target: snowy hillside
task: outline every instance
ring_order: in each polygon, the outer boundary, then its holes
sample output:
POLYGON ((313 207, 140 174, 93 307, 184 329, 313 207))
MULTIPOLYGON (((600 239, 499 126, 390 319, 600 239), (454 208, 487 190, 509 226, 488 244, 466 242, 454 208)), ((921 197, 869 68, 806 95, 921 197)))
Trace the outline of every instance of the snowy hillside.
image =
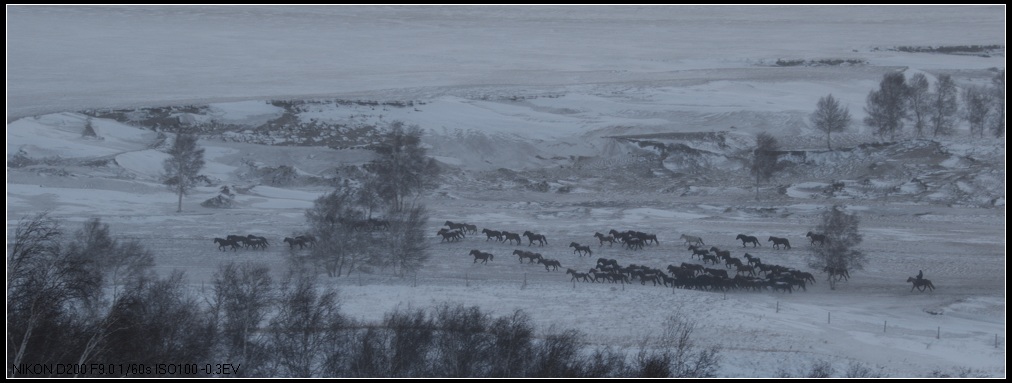
POLYGON ((583 344, 636 350, 675 309, 697 323, 698 342, 721 347, 720 377, 775 377, 828 361, 840 376, 855 362, 895 378, 964 372, 994 377, 1005 377, 1005 139, 971 138, 962 120, 954 136, 917 137, 907 130, 894 141, 885 141, 864 124, 866 98, 887 73, 951 75, 958 86, 985 85, 1004 65, 1004 6, 567 7, 563 6, 412 7, 8 6, 7 240, 21 217, 48 210, 69 231, 95 216, 109 225, 113 235, 142 241, 154 254, 159 275, 183 269, 191 293, 206 296, 217 266, 234 261, 266 264, 277 279, 306 251, 286 247, 280 239, 306 230, 305 211, 339 179, 360 176, 384 127, 395 121, 422 128, 427 151, 442 167, 438 187, 420 198, 429 210, 432 235, 449 219, 491 229, 541 232, 551 241, 544 247, 488 242, 481 233, 450 244, 429 236, 431 259, 416 275, 401 279, 385 271, 321 280, 338 288, 342 313, 374 323, 394 309, 431 307, 446 302, 477 306, 498 316, 524 309, 541 330, 573 328, 584 333, 583 344), (731 290, 726 293, 649 285, 574 282, 564 269, 588 270, 599 256, 659 268, 695 260, 679 236, 700 235, 709 245, 814 273, 818 282, 793 292, 731 290), (824 273, 806 266, 811 245, 805 235, 834 203, 858 215, 870 264, 830 291, 824 273), (161 183, 166 150, 180 125, 199 130, 206 180, 183 200, 183 213, 176 213, 176 195, 161 183), (832 137, 833 151, 809 120, 819 98, 831 94, 850 110, 854 124, 832 137), (780 142, 783 168, 757 190, 748 162, 757 134, 770 133, 780 142), (598 243, 591 234, 611 229, 655 232, 660 242, 637 251, 598 243), (219 251, 211 239, 234 233, 264 235, 273 244, 265 250, 219 251), (977 55, 917 52, 895 48, 975 45, 1003 44, 977 55), (563 263, 560 271, 518 262, 512 251, 534 249, 563 263), (735 235, 789 237, 794 248, 742 247, 735 235), (236 194, 231 209, 201 206, 225 185, 236 194), (903 281, 922 270, 939 288, 921 294, 903 281), (495 254, 488 264, 471 262, 472 248, 495 254), (592 257, 575 254, 569 242, 591 245, 592 257), (82 134, 90 122, 97 136, 82 134))

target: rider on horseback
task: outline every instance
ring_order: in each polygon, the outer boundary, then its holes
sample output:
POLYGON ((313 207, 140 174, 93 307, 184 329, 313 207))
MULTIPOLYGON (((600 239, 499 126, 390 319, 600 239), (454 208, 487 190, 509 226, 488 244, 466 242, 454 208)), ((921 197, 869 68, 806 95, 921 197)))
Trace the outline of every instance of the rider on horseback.
POLYGON ((917 280, 922 280, 923 278, 923 271, 921 270, 919 270, 919 272, 917 276, 916 277, 917 280))

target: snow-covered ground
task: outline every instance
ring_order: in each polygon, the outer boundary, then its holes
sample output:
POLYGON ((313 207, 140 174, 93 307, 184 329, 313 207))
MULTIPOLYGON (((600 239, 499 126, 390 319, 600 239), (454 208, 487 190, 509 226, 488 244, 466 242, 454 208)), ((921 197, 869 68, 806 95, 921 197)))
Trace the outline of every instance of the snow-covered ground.
POLYGON ((446 301, 480 306, 498 315, 523 308, 541 328, 576 328, 588 334, 587 343, 638 347, 640 339, 660 332, 663 320, 675 310, 696 321, 699 341, 722 346, 721 377, 770 377, 826 360, 841 374, 851 360, 878 367, 891 377, 921 377, 966 367, 997 377, 1005 376, 1005 279, 1004 142, 955 138, 939 143, 912 141, 882 148, 857 146, 878 141, 862 123, 865 98, 886 72, 952 74, 960 85, 988 83, 992 67, 1004 69, 1004 51, 988 57, 896 52, 893 46, 1004 45, 1004 6, 480 6, 337 6, 333 7, 211 6, 8 6, 7 158, 37 160, 35 165, 7 168, 8 229, 22 216, 48 209, 68 227, 99 216, 117 236, 142 239, 155 253, 158 271, 184 270, 196 294, 201 292, 220 263, 234 260, 263 262, 280 277, 293 253, 282 247, 281 238, 305 229, 304 212, 327 188, 259 185, 236 196, 237 208, 222 210, 200 207, 224 185, 250 187, 247 167, 293 166, 300 175, 325 176, 338 164, 360 164, 372 158, 366 150, 300 146, 271 146, 205 136, 206 174, 217 186, 201 187, 184 200, 185 213, 175 213, 176 197, 157 182, 164 154, 159 133, 102 117, 92 119, 98 138, 80 136, 88 117, 78 111, 200 104, 206 109, 177 116, 188 123, 218 122, 255 128, 286 113, 265 100, 290 99, 413 101, 412 107, 323 103, 297 114, 297 119, 360 126, 398 120, 424 128, 431 155, 449 168, 443 186, 426 198, 433 234, 444 220, 469 222, 481 228, 545 233, 551 242, 538 251, 572 269, 587 270, 599 256, 660 268, 691 260, 678 235, 693 234, 739 257, 746 251, 767 261, 806 270, 807 233, 827 206, 840 202, 859 215, 869 265, 831 292, 822 277, 806 291, 717 293, 632 285, 572 283, 568 275, 517 262, 511 246, 473 237, 449 245, 432 236, 432 259, 417 276, 401 280, 382 273, 329 280, 340 287, 344 312, 371 321, 398 307, 429 307, 446 301), (787 149, 810 151, 805 163, 776 176, 757 203, 750 178, 735 155, 764 130, 775 135, 787 149), (825 139, 806 122, 819 97, 831 93, 849 107, 856 123, 848 132, 833 136, 835 152, 821 152, 825 139), (661 243, 639 251, 597 245, 591 234, 611 229, 655 232, 661 243), (210 239, 232 233, 266 235, 274 246, 265 251, 219 252, 210 239), (739 248, 737 233, 790 238, 793 249, 739 248), (865 59, 866 65, 778 67, 771 64, 778 59, 865 59), (921 268, 939 289, 912 293, 905 280, 921 268), (681 144, 689 148, 650 163, 659 153, 646 143, 681 144), (474 264, 466 252, 475 248, 495 254, 490 264, 474 264), (574 255, 568 242, 593 245, 593 257, 574 255), (548 182, 550 193, 526 190, 524 182, 548 182))

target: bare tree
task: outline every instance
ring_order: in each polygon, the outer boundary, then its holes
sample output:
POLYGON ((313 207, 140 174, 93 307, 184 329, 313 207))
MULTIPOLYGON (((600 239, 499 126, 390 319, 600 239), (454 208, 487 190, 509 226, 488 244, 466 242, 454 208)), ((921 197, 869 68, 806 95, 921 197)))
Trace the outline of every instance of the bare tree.
POLYGON ((835 204, 831 209, 822 214, 821 221, 813 232, 825 234, 825 240, 821 246, 813 246, 808 260, 809 266, 827 272, 831 289, 835 290, 837 283, 844 278, 849 278, 849 270, 862 269, 867 261, 866 254, 854 248, 864 240, 858 230, 859 218, 854 214, 849 214, 843 211, 841 206, 835 204))
POLYGON ((930 94, 930 124, 934 136, 943 135, 949 135, 953 134, 955 125, 955 117, 959 109, 958 98, 958 90, 955 83, 949 75, 939 75, 936 84, 935 91, 930 94))
POLYGON ((275 300, 275 292, 269 268, 261 264, 247 263, 240 265, 231 262, 219 266, 214 276, 214 299, 213 304, 215 319, 221 332, 222 346, 226 351, 222 354, 237 363, 248 364, 254 367, 242 371, 246 374, 256 375, 254 369, 264 367, 269 357, 266 352, 266 340, 259 330, 275 300))
POLYGON ((311 259, 323 265, 329 276, 339 276, 346 271, 348 275, 364 266, 372 258, 377 246, 372 239, 371 232, 362 232, 359 223, 364 222, 364 214, 359 210, 357 190, 346 182, 337 187, 334 191, 317 199, 313 207, 305 213, 312 234, 317 240, 311 251, 311 259))
POLYGON ((922 73, 917 73, 911 77, 909 84, 908 102, 908 106, 913 123, 913 129, 918 137, 922 137, 926 126, 931 105, 930 100, 929 83, 927 77, 922 73))
MULTIPOLYGON (((130 241, 123 243, 111 236, 108 224, 103 224, 99 218, 93 218, 83 224, 83 228, 75 232, 74 240, 67 246, 68 255, 83 264, 91 266, 92 270, 89 274, 94 278, 99 278, 93 285, 113 288, 112 298, 116 300, 121 287, 131 281, 146 277, 154 265, 154 255, 138 241, 130 241)), ((93 294, 101 294, 102 290, 96 290, 93 294)))
POLYGON ((756 138, 756 146, 753 151, 753 158, 751 170, 756 178, 756 199, 759 200, 759 186, 761 180, 768 180, 780 167, 778 161, 779 144, 775 137, 765 132, 760 132, 756 138))
POLYGON ((422 192, 435 186, 435 178, 438 173, 438 167, 434 159, 427 157, 426 150, 421 143, 422 130, 416 125, 405 128, 402 122, 396 121, 390 124, 389 130, 383 137, 382 141, 376 148, 378 158, 371 163, 369 169, 381 178, 380 195, 387 200, 390 206, 396 211, 402 210, 409 206, 408 199, 412 197, 417 198, 422 192))
POLYGON ((975 132, 983 139, 985 127, 993 104, 990 98, 990 92, 985 88, 980 86, 972 85, 964 88, 962 96, 965 107, 963 117, 969 123, 971 137, 975 132))
MULTIPOLYGON (((164 279, 144 277, 130 282, 124 294, 119 297, 113 305, 107 320, 113 330, 104 338, 100 354, 96 356, 96 362, 106 362, 103 364, 121 363, 132 366, 154 366, 168 360, 185 360, 194 363, 214 358, 215 326, 212 314, 202 307, 197 299, 189 294, 181 271, 176 271, 164 279)), ((204 372, 185 369, 161 370, 137 368, 120 370, 105 376, 135 377, 140 376, 206 376, 204 372)))
POLYGON ((891 140, 895 140, 896 134, 902 130, 904 120, 908 114, 907 103, 907 95, 909 91, 903 73, 897 72, 886 74, 880 84, 880 89, 871 91, 868 95, 865 110, 867 116, 864 120, 866 125, 877 128, 877 133, 881 136, 889 136, 891 140))
POLYGON ((177 212, 182 212, 182 197, 195 186, 198 178, 198 172, 204 167, 204 149, 198 148, 197 143, 198 137, 194 134, 179 133, 168 153, 171 157, 166 159, 163 165, 165 173, 163 177, 163 183, 178 194, 178 205, 177 212))
POLYGON ((994 113, 991 114, 990 124, 989 124, 991 132, 995 137, 999 138, 1004 134, 1005 124, 1005 70, 1002 70, 992 78, 992 88, 991 86, 994 113))
POLYGON ((272 359, 281 367, 272 376, 300 377, 305 378, 320 377, 326 365, 327 356, 340 340, 340 333, 344 328, 346 321, 339 311, 337 292, 332 286, 319 291, 315 275, 297 270, 291 270, 288 276, 281 284, 281 298, 278 302, 278 313, 271 320, 269 325, 272 353, 272 359))
POLYGON ((638 365, 637 371, 631 375, 648 378, 711 378, 716 377, 720 359, 718 346, 701 347, 692 336, 695 329, 696 324, 688 320, 679 312, 665 319, 663 331, 660 337, 652 340, 658 344, 649 351, 649 340, 644 340, 636 357, 636 361, 638 365))
POLYGON ((809 118, 816 129, 826 133, 827 137, 827 148, 831 150, 830 136, 832 132, 841 132, 845 130, 851 122, 851 117, 849 112, 849 108, 842 107, 838 101, 830 93, 828 96, 820 98, 815 111, 809 118))
POLYGON ((385 257, 384 264, 393 268, 394 273, 401 277, 419 270, 429 258, 429 243, 424 232, 428 219, 424 206, 417 206, 405 211, 389 214, 390 227, 385 239, 381 244, 386 245, 386 249, 378 252, 385 257))
MULTIPOLYGON (((33 350, 30 346, 39 342, 32 342, 36 337, 36 330, 45 326, 47 321, 62 315, 62 306, 65 301, 72 299, 75 295, 66 282, 77 272, 65 268, 72 265, 62 261, 61 256, 60 239, 62 235, 58 222, 43 212, 32 217, 23 217, 15 229, 7 266, 7 353, 9 366, 18 366, 25 361, 39 362, 45 360, 38 356, 47 350, 33 350)), ((16 377, 14 369, 9 369, 7 377, 16 377)))

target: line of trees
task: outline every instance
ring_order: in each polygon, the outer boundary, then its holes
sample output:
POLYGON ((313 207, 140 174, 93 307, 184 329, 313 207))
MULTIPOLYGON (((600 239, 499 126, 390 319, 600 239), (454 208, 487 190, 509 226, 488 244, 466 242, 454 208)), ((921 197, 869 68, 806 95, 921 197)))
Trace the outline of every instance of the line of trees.
MULTIPOLYGON (((884 75, 877 90, 870 91, 866 100, 864 124, 876 129, 876 134, 894 140, 903 130, 906 120, 911 123, 915 135, 919 137, 930 132, 934 136, 955 134, 957 118, 961 118, 969 124, 970 134, 983 138, 986 131, 998 138, 1004 134, 1004 69, 993 76, 990 86, 973 85, 965 86, 961 93, 952 78, 946 74, 939 75, 933 92, 926 76, 920 73, 913 75, 908 82, 903 73, 897 72, 884 75)), ((815 117, 830 114, 833 106, 824 104, 821 99, 811 120, 818 130, 825 131, 831 126, 825 119, 815 117)))
MULTIPOLYGON (((938 75, 933 92, 928 77, 921 73, 914 74, 908 82, 902 72, 885 74, 877 89, 869 92, 864 110, 867 114, 863 122, 867 125, 876 129, 876 134, 893 140, 902 132, 906 122, 910 122, 914 134, 919 137, 929 134, 935 137, 955 134, 958 117, 969 123, 970 134, 983 137, 986 131, 997 137, 1002 137, 1005 128, 1004 103, 1004 69, 992 77, 991 86, 969 85, 961 92, 949 74, 938 75)), ((842 106, 831 94, 819 99, 815 110, 809 118, 815 130, 826 133, 827 149, 831 150, 831 134, 845 131, 851 123, 849 108, 842 106)))
POLYGON ((389 312, 380 323, 359 322, 341 313, 337 291, 331 286, 323 286, 313 268, 292 267, 280 281, 273 280, 268 266, 250 262, 221 264, 213 275, 212 289, 205 298, 194 296, 180 271, 161 278, 153 274, 152 254, 137 242, 119 242, 97 218, 86 223, 67 242, 59 223, 44 213, 19 221, 9 255, 7 317, 8 377, 241 377, 714 377, 719 367, 719 349, 698 344, 693 337, 694 324, 675 314, 668 318, 661 337, 644 339, 638 352, 585 346, 585 335, 574 330, 539 332, 528 315, 519 310, 498 318, 476 307, 444 304, 432 308, 389 312), (231 363, 228 372, 204 366, 231 363))

